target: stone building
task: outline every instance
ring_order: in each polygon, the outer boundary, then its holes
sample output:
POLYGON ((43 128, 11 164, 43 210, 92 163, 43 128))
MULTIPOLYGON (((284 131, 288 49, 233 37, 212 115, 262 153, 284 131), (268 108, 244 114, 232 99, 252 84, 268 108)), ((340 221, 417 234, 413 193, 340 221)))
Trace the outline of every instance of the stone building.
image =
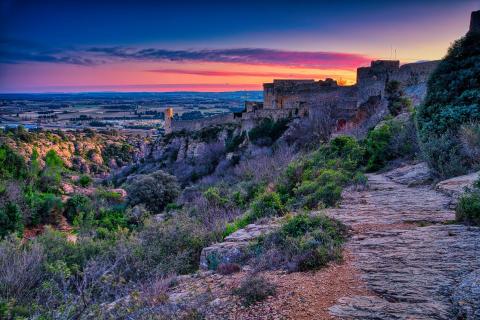
POLYGON ((275 120, 283 118, 293 118, 314 117, 322 113, 326 112, 336 120, 338 129, 354 126, 376 112, 381 115, 381 111, 386 109, 385 86, 389 81, 398 80, 406 93, 416 105, 422 100, 426 92, 426 84, 429 77, 437 65, 437 61, 407 64, 400 66, 399 60, 379 60, 372 61, 370 67, 361 67, 357 69, 357 81, 355 85, 349 86, 339 86, 335 80, 328 78, 324 80, 303 79, 295 80, 276 79, 271 83, 264 83, 263 88, 263 102, 246 101, 244 111, 240 113, 222 115, 196 120, 183 121, 173 120, 173 111, 170 107, 165 113, 165 133, 184 130, 198 130, 204 127, 226 123, 236 123, 241 125, 243 130, 249 130, 260 120, 264 118, 271 118, 275 120))

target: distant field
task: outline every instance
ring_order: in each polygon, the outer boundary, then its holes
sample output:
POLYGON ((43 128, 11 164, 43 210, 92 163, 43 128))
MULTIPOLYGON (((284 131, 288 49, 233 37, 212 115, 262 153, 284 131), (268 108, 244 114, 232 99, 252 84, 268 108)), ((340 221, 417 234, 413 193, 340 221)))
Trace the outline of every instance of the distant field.
POLYGON ((199 93, 195 92, 149 93, 91 93, 69 94, 0 94, 0 126, 17 125, 19 124, 58 128, 112 127, 122 129, 131 129, 148 130, 161 128, 163 124, 163 112, 168 107, 172 107, 179 118, 192 119, 206 117, 216 114, 233 112, 242 110, 246 100, 255 101, 262 101, 262 91, 246 91, 242 92, 199 93))

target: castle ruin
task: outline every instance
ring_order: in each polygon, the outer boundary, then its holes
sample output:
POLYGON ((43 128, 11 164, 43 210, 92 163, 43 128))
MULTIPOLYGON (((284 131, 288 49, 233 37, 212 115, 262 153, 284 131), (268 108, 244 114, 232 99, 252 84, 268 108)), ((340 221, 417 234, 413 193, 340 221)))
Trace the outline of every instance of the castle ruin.
POLYGON ((470 24, 469 32, 471 32, 480 33, 480 10, 479 10, 471 13, 471 17, 470 24))
POLYGON ((265 118, 270 118, 276 120, 283 118, 295 118, 312 117, 326 111, 333 117, 337 124, 337 129, 355 126, 374 113, 380 113, 386 110, 385 88, 388 81, 399 81, 407 96, 416 104, 420 103, 426 92, 426 84, 430 75, 437 65, 439 61, 406 64, 401 66, 399 60, 378 60, 372 61, 370 67, 361 67, 357 69, 357 80, 355 85, 347 86, 339 86, 335 80, 329 78, 317 81, 311 79, 291 80, 276 79, 271 83, 264 83, 263 88, 263 102, 246 101, 244 111, 240 113, 222 115, 196 120, 181 121, 173 120, 173 110, 167 109, 165 116, 166 122, 165 129, 166 133, 184 130, 191 131, 198 130, 204 127, 226 123, 239 123, 245 131, 255 126, 258 121, 265 118))

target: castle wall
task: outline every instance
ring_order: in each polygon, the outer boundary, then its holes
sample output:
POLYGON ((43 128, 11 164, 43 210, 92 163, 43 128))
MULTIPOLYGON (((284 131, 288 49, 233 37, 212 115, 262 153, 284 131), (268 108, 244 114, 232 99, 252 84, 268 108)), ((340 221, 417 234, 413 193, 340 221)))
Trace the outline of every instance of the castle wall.
POLYGON ((270 109, 274 108, 273 106, 274 96, 273 83, 265 83, 263 86, 264 89, 263 94, 263 105, 265 109, 270 109))
POLYGON ((426 82, 438 63, 438 61, 406 64, 400 67, 400 61, 381 60, 372 62, 370 67, 357 68, 357 84, 352 86, 338 86, 334 80, 330 79, 317 81, 311 80, 275 80, 271 83, 264 83, 264 102, 245 102, 245 112, 238 114, 226 114, 202 119, 185 121, 181 120, 169 121, 168 125, 171 131, 190 130, 198 130, 209 126, 228 123, 242 123, 242 130, 250 130, 260 119, 269 118, 276 120, 289 117, 313 117, 327 113, 344 126, 355 125, 371 113, 385 108, 385 86, 390 81, 395 80, 401 82, 404 92, 417 104, 422 100, 426 91, 426 82))
POLYGON ((470 24, 469 32, 471 32, 480 33, 480 10, 479 10, 471 13, 471 17, 470 24))
POLYGON ((428 61, 430 62, 413 63, 402 65, 397 72, 393 73, 390 80, 395 80, 401 82, 404 87, 415 85, 422 83, 426 83, 428 81, 429 77, 438 65, 439 61, 428 61))
POLYGON ((182 130, 191 131, 195 131, 209 126, 230 123, 238 122, 239 120, 235 119, 233 112, 228 114, 220 115, 199 119, 189 120, 176 120, 172 121, 171 126, 173 132, 182 131, 182 130))

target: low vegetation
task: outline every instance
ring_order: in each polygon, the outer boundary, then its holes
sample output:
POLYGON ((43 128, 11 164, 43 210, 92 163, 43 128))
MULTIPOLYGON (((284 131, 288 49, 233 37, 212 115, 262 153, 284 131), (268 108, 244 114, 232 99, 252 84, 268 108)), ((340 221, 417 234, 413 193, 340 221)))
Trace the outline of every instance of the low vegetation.
POLYGON ((321 214, 315 215, 300 214, 293 217, 289 217, 279 230, 259 239, 252 247, 252 251, 255 259, 259 261, 255 264, 259 269, 271 269, 282 268, 291 271, 300 271, 315 270, 325 266, 331 261, 337 260, 341 259, 341 246, 345 239, 346 235, 346 228, 340 223, 321 214))
POLYGON ((475 182, 473 187, 464 194, 460 198, 456 208, 456 219, 461 222, 467 224, 480 226, 480 180, 475 182))
POLYGON ((242 281, 238 288, 234 289, 233 293, 240 297, 243 303, 248 306, 266 299, 270 296, 274 296, 276 292, 276 287, 263 277, 259 275, 249 275, 242 281))
POLYGON ((286 131, 288 127, 289 119, 281 119, 276 121, 269 118, 264 118, 260 123, 260 124, 249 131, 248 135, 251 142, 257 145, 262 146, 270 146, 286 131))

